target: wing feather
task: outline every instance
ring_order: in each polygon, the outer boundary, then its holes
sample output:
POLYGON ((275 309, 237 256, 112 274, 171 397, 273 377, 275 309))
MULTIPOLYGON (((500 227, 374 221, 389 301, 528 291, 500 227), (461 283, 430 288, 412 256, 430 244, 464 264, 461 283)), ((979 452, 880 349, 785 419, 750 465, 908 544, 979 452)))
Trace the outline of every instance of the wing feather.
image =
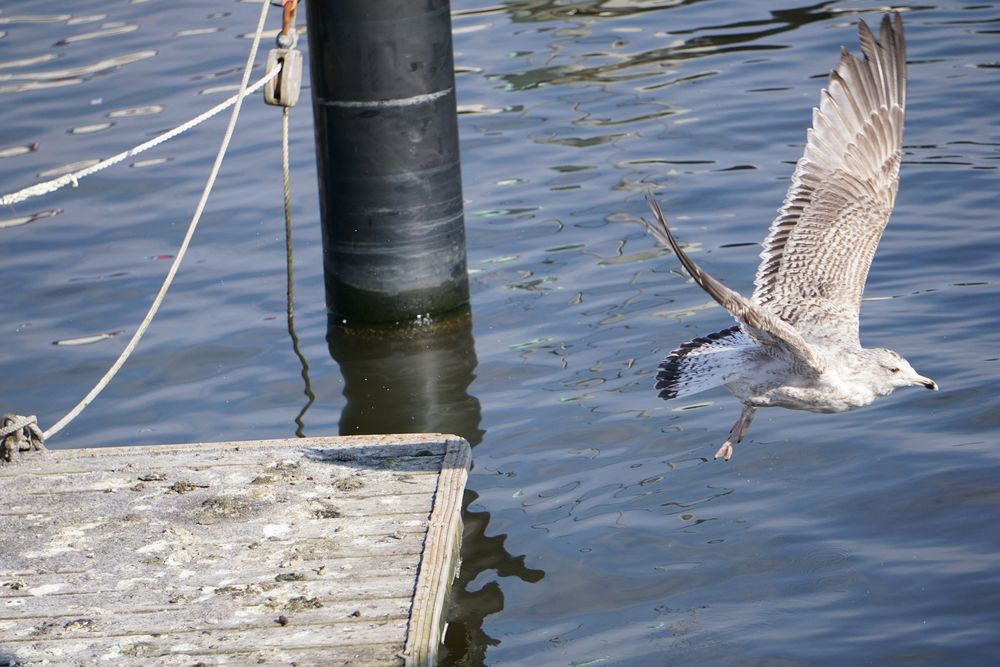
POLYGON ((694 281, 741 324, 743 330, 759 343, 775 350, 777 354, 786 354, 798 364, 803 373, 820 373, 826 365, 793 326, 781 320, 769 311, 727 287, 705 272, 682 250, 670 231, 665 218, 655 198, 647 192, 647 201, 660 227, 644 221, 648 230, 663 246, 671 248, 694 281))
POLYGON ((764 241, 752 300, 794 326, 806 340, 858 344, 858 318, 861 296, 874 253, 892 209, 898 185, 905 100, 905 43, 900 16, 884 17, 878 41, 863 20, 858 24, 863 61, 842 48, 839 65, 831 74, 813 118, 804 154, 797 164, 788 193, 764 241))

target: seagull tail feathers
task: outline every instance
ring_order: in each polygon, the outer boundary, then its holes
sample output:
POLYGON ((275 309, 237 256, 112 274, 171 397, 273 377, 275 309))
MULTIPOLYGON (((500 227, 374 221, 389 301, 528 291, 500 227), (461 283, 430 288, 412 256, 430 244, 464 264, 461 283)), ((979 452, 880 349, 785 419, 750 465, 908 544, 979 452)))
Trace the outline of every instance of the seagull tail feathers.
POLYGON ((655 385, 661 399, 668 400, 701 392, 722 385, 740 373, 742 366, 742 352, 755 344, 739 325, 685 343, 673 351, 660 363, 655 385))

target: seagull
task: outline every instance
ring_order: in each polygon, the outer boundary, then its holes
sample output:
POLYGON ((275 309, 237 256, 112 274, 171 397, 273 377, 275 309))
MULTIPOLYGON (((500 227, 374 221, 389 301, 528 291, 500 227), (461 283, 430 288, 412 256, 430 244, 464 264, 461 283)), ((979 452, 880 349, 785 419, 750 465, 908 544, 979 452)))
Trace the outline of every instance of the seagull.
POLYGON ((779 407, 823 413, 838 413, 867 405, 901 386, 916 385, 937 391, 937 383, 917 373, 901 355, 889 349, 861 347, 859 336, 859 311, 864 285, 875 250, 891 213, 898 186, 905 101, 905 44, 901 17, 883 17, 878 41, 863 19, 858 25, 863 61, 842 48, 838 66, 831 73, 808 134, 804 155, 797 163, 784 201, 766 236, 750 299, 727 287, 700 268, 678 245, 655 198, 648 192, 646 197, 657 224, 643 220, 652 237, 673 251, 693 281, 734 317, 736 325, 680 345, 660 363, 655 385, 661 399, 668 400, 724 385, 742 404, 741 414, 714 457, 729 460, 748 430, 758 408, 779 407))

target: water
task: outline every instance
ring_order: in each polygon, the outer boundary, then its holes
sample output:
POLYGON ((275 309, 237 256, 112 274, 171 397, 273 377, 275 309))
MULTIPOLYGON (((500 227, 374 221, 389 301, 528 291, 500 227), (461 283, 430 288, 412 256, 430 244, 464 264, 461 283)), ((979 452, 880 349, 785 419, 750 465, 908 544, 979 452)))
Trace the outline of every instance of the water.
MULTIPOLYGON (((650 388, 657 361, 676 344, 731 322, 641 231, 642 191, 655 188, 680 237, 706 269, 735 289, 750 292, 759 243, 783 195, 821 87, 842 43, 857 52, 854 20, 879 21, 876 3, 570 2, 453 0, 472 301, 472 314, 431 339, 368 341, 326 332, 309 93, 291 115, 298 334, 316 400, 300 418, 306 435, 423 429, 459 432, 477 446, 469 488, 463 568, 450 617, 448 665, 607 665, 989 664, 1000 648, 1000 541, 998 345, 1000 238, 997 3, 902 5, 909 47, 909 93, 902 183, 895 212, 873 266, 861 320, 866 345, 894 347, 943 390, 903 390, 869 408, 836 416, 764 410, 729 465, 709 460, 739 411, 724 389, 664 404, 650 388)), ((308 400, 286 327, 278 110, 249 102, 207 213, 167 303, 134 357, 94 405, 49 444, 57 448, 290 436, 308 400)), ((63 415, 104 371, 144 313, 184 232, 225 123, 220 119, 157 150, 60 192, 0 212, 0 410, 37 414, 45 427, 63 415), (124 332, 89 345, 53 346, 53 341, 124 332)), ((7 2, 0 17, 0 177, 5 193, 34 182, 40 171, 116 152, 191 117, 224 97, 236 81, 256 15, 253 3, 7 2)))

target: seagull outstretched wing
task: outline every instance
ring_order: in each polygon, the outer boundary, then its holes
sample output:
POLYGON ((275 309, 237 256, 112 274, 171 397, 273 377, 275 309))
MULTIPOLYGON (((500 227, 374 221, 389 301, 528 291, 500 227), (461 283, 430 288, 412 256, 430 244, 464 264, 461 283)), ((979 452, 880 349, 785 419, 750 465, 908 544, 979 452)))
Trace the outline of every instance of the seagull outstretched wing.
POLYGON ((840 63, 830 75, 828 88, 822 91, 819 109, 815 109, 804 155, 797 163, 786 198, 764 241, 752 301, 788 322, 810 342, 857 346, 860 301, 872 259, 891 212, 898 187, 905 102, 905 44, 901 19, 897 13, 894 18, 884 17, 878 41, 863 20, 858 24, 863 61, 842 49, 840 63))

